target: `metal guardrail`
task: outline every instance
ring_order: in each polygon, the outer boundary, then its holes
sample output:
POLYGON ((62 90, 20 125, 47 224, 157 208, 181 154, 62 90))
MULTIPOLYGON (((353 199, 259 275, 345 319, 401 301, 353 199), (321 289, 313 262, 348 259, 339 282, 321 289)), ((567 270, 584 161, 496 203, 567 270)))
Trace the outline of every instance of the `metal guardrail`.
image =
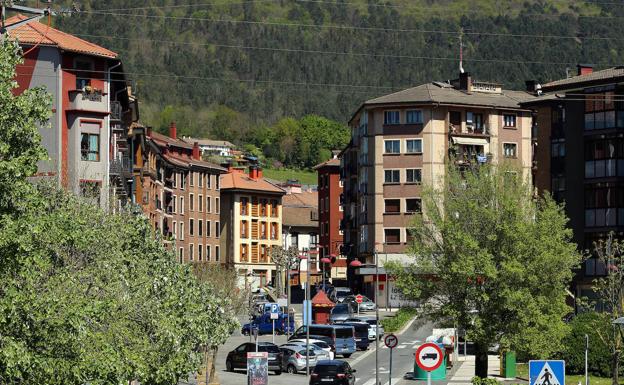
POLYGON ((110 174, 116 175, 127 174, 132 174, 132 163, 128 157, 123 157, 120 159, 114 159, 110 161, 110 174))

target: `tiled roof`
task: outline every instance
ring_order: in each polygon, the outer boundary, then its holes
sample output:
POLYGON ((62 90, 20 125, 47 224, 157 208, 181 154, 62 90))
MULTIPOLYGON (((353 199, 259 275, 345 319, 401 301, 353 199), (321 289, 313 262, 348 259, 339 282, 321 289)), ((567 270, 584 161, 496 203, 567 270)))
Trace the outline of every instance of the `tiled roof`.
POLYGON ((456 89, 452 85, 445 83, 436 82, 425 84, 369 100, 364 103, 365 105, 412 103, 433 103, 478 106, 482 106, 496 108, 521 108, 520 103, 533 99, 533 95, 524 91, 502 90, 501 94, 492 93, 473 92, 469 93, 463 90, 456 89))
POLYGON ((283 206, 300 207, 312 207, 316 209, 318 206, 318 191, 308 191, 310 192, 305 192, 285 195, 282 199, 283 206))
POLYGON ((177 166, 186 168, 195 167, 205 168, 219 171, 226 172, 226 169, 224 168, 208 162, 193 159, 189 157, 184 156, 180 156, 169 154, 163 154, 163 157, 169 162, 177 166))
POLYGON ((221 190, 226 190, 230 189, 235 190, 245 190, 260 191, 270 193, 275 193, 283 195, 285 191, 264 179, 265 178, 253 179, 243 172, 232 172, 221 175, 220 182, 221 190))
POLYGON ((193 144, 189 144, 184 141, 178 139, 174 139, 166 135, 164 135, 154 131, 152 131, 151 135, 151 139, 155 140, 159 145, 167 145, 172 146, 189 149, 193 148, 193 144))
MULTIPOLYGON (((37 21, 33 21, 11 30, 9 34, 10 37, 17 40, 22 44, 26 44, 30 45, 39 44, 47 46, 54 46, 67 51, 109 58, 117 58, 118 54, 93 43, 84 40, 51 27, 37 21)), ((18 21, 28 19, 23 15, 16 15, 6 20, 6 24, 10 24, 18 21)))
POLYGON ((590 82, 596 82, 604 80, 619 78, 624 78, 624 66, 618 66, 620 67, 615 67, 593 72, 588 74, 575 76, 550 82, 542 85, 542 90, 545 92, 556 89, 563 89, 567 86, 574 86, 590 82))
POLYGON ((231 149, 236 147, 235 145, 230 142, 226 141, 206 139, 200 139, 189 137, 183 137, 182 140, 188 143, 192 144, 196 142, 201 146, 215 146, 231 148, 231 149))
POLYGON ((317 208, 307 207, 303 207, 283 206, 282 213, 282 220, 283 226, 302 227, 318 228, 318 220, 312 220, 313 215, 317 212, 317 208))
POLYGON ((328 160, 317 165, 312 168, 315 170, 316 170, 325 166, 340 166, 340 159, 336 158, 332 158, 328 160))

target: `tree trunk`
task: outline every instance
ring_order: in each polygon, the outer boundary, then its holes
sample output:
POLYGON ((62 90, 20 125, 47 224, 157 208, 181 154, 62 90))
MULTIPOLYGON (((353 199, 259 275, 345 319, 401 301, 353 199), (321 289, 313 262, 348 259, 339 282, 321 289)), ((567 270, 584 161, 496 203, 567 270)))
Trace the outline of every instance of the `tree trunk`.
POLYGON ((211 357, 210 361, 207 365, 207 369, 209 374, 209 384, 217 383, 216 382, 216 373, 215 362, 217 358, 218 347, 215 347, 210 349, 209 353, 211 357))
POLYGON ((482 378, 487 378, 488 374, 488 345, 481 343, 475 343, 475 376, 482 378))
POLYGON ((620 352, 617 348, 613 350, 612 359, 612 384, 615 385, 619 385, 619 368, 620 352))

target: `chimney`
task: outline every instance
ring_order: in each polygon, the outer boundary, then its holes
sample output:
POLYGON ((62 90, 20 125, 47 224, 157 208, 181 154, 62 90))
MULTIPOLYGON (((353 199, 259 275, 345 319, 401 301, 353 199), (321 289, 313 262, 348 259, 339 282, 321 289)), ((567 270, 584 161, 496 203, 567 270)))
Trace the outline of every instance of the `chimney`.
POLYGON ((263 177, 263 171, 261 167, 259 165, 257 168, 257 177, 258 179, 262 179, 263 177))
POLYGON ((256 165, 250 165, 249 168, 249 178, 254 179, 254 180, 258 179, 258 170, 256 165))
POLYGON ((196 160, 200 160, 201 158, 200 154, 200 150, 198 142, 194 142, 193 147, 192 154, 192 158, 196 160))
POLYGON ((536 87, 537 83, 535 80, 527 80, 526 82, 525 80, 526 91, 532 93, 533 93, 536 91, 536 87))
POLYGON ((593 65, 589 64, 578 64, 577 67, 577 76, 590 74, 593 72, 593 65))
POLYGON ((460 77, 459 79, 460 85, 459 89, 467 91, 470 92, 472 87, 472 80, 470 74, 471 73, 465 72, 461 73, 460 72, 460 77))
POLYGON ((177 132, 176 123, 172 121, 170 124, 169 129, 169 134, 170 138, 175 139, 177 139, 177 132))

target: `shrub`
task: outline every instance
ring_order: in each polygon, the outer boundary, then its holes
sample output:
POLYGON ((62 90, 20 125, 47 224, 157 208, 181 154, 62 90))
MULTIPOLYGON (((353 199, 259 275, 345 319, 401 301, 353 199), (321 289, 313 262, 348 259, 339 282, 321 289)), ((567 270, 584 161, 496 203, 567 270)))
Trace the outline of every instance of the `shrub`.
POLYGON ((472 385, 500 385, 500 384, 496 379, 492 378, 481 378, 477 376, 474 376, 471 381, 472 385))
POLYGON ((601 339, 599 335, 599 331, 608 333, 612 327, 607 316, 593 312, 587 312, 579 315, 572 320, 570 324, 571 328, 570 333, 564 338, 563 343, 564 349, 562 353, 562 357, 566 362, 566 372, 574 374, 580 374, 584 373, 585 358, 585 335, 587 334, 589 338, 588 368, 590 373, 608 378, 611 374, 610 366, 611 358, 611 353, 608 347, 601 339))
POLYGON ((409 307, 402 308, 392 317, 381 320, 385 332, 394 332, 398 331, 404 327, 404 325, 417 315, 417 310, 413 308, 409 307))

